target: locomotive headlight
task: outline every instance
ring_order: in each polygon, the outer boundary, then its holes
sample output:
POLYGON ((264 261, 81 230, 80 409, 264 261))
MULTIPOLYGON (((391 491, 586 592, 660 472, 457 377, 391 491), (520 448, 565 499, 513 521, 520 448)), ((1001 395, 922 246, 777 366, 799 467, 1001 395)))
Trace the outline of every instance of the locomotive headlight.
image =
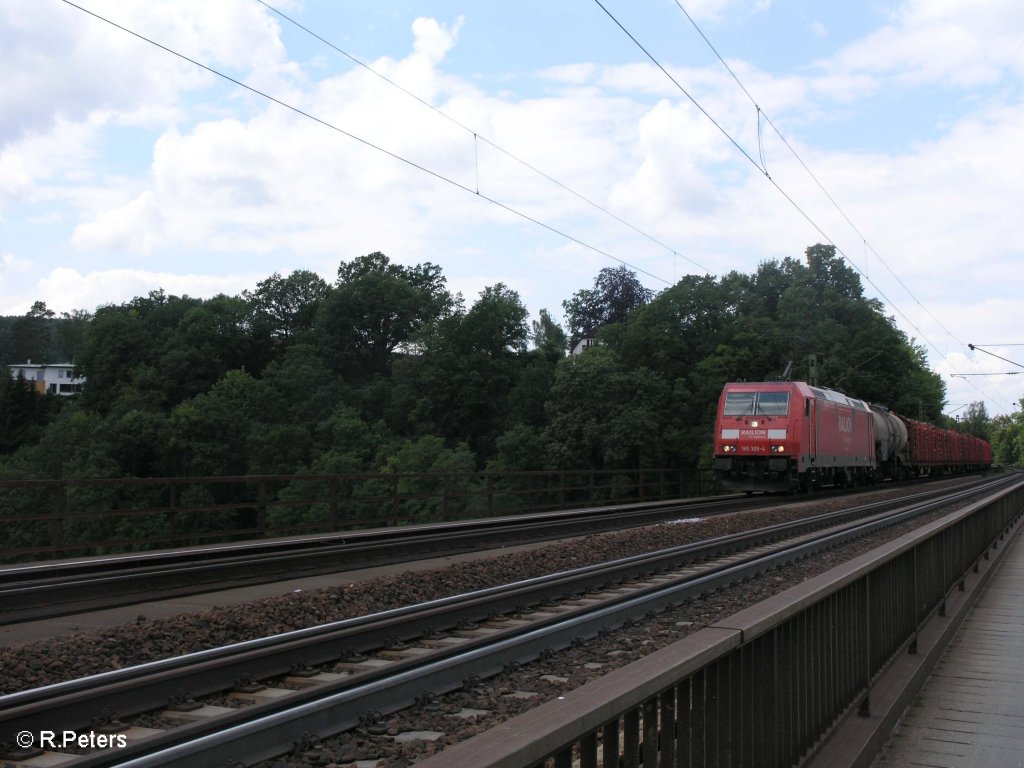
POLYGON ((781 445, 773 445, 770 450, 774 453, 783 453, 785 450, 785 446, 781 445))
POLYGON ((724 445, 723 448, 723 452, 735 452, 736 448, 736 446, 732 445, 724 445))
POLYGON ((759 426, 759 421, 755 419, 750 422, 751 427, 756 428, 759 426))

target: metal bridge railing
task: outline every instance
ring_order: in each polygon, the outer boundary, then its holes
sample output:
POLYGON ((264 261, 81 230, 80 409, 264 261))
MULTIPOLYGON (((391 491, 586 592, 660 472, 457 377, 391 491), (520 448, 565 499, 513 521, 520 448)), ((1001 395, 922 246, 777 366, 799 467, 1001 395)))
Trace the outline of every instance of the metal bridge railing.
POLYGON ((678 468, 672 469, 457 473, 404 473, 38 480, 0 480, 0 563, 52 557, 92 555, 219 542, 468 519, 594 506, 657 501, 720 492, 711 469, 678 468))
POLYGON ((799 765, 843 713, 856 706, 862 715, 870 712, 872 683, 898 652, 916 652, 916 635, 927 617, 944 611, 948 594, 959 588, 1020 516, 1024 501, 1024 482, 1010 488, 702 630, 671 645, 418 764, 418 768, 556 768, 614 766, 624 768, 683 768, 710 766, 755 768, 799 765))

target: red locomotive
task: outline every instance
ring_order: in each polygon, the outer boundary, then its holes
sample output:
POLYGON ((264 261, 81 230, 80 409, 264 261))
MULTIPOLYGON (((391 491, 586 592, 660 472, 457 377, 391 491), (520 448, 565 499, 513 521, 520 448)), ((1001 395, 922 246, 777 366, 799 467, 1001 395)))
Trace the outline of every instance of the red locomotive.
POLYGON ((877 482, 885 478, 901 479, 909 477, 979 470, 991 466, 991 446, 984 440, 902 417, 881 406, 872 405, 839 392, 799 382, 734 382, 726 385, 719 401, 715 430, 714 468, 724 488, 749 492, 806 489, 823 485, 842 486, 877 482))

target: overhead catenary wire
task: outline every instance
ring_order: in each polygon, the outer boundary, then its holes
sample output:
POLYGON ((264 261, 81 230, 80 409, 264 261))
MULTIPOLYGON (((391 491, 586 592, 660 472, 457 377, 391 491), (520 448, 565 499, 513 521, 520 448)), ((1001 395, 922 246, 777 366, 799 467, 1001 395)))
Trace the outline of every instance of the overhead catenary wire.
POLYGON ((601 0, 593 0, 620 29, 650 60, 691 102, 723 135, 729 142, 766 176, 769 175, 737 140, 733 137, 728 132, 678 81, 608 9, 602 4, 601 0))
POLYGON ((262 0, 255 0, 269 10, 291 24, 318 40, 357 65, 468 133, 472 134, 475 148, 477 140, 482 142, 519 164, 604 214, 608 216, 676 256, 680 257, 706 272, 712 272, 708 268, 670 246, 555 178, 466 125, 446 112, 377 70, 275 7, 262 0))
POLYGON ((804 219, 860 274, 865 277, 886 301, 910 324, 916 329, 916 325, 886 296, 842 250, 815 220, 785 191, 726 129, 711 116, 692 94, 687 91, 678 81, 602 3, 601 0, 593 0, 609 17, 666 76, 712 123, 734 147, 738 149, 765 177, 804 219))
MULTIPOLYGON (((870 250, 891 275, 915 302, 920 303, 916 296, 868 241, 840 204, 833 197, 795 149, 761 107, 734 71, 679 0, 674 0, 675 4, 718 59, 722 65, 755 107, 758 120, 758 134, 759 148, 761 144, 760 126, 762 117, 771 128, 819 189, 862 241, 865 248, 870 250)), ((920 306, 948 336, 963 346, 964 343, 945 327, 940 320, 923 305, 920 306)), ((764 162, 762 157, 762 170, 764 170, 764 162)))
POLYGON ((668 280, 611 254, 564 231, 440 173, 393 152, 252 86, 229 75, 132 30, 70 0, 61 0, 66 4, 141 40, 267 100, 381 153, 501 208, 525 220, 596 253, 619 263, 635 271, 667 285, 671 285, 668 280))
MULTIPOLYGON (((948 357, 893 300, 869 277, 792 197, 768 174, 763 162, 759 163, 751 155, 698 101, 617 18, 600 0, 593 1, 647 57, 741 153, 818 233, 836 250, 851 267, 867 281, 890 307, 933 349, 948 362, 948 357)), ((949 337, 963 344, 950 332, 920 303, 864 237, 831 195, 768 117, 764 114, 764 119, 772 128, 823 193, 858 235, 862 241, 914 299, 943 329, 949 337)), ((674 0, 757 109, 759 125, 763 111, 746 88, 682 6, 678 0, 674 0)), ((997 402, 1002 402, 1001 398, 994 397, 969 381, 967 382, 984 397, 997 402)))
MULTIPOLYGON (((868 276, 866 251, 870 250, 893 278, 915 302, 938 326, 946 335, 961 346, 965 346, 964 342, 953 333, 923 304, 870 243, 793 147, 779 129, 763 111, 758 103, 734 71, 679 0, 674 0, 676 5, 754 106, 756 110, 758 123, 758 139, 759 151, 763 145, 763 141, 760 130, 762 116, 807 174, 860 239, 865 250, 865 270, 858 270, 864 277, 908 323, 944 359, 948 359, 948 354, 939 349, 921 330, 916 323, 911 321, 878 287, 868 276)), ((996 401, 1001 401, 983 390, 975 386, 980 395, 996 401)), ((852 261, 837 247, 839 251, 850 264, 856 268, 852 261)), ((762 154, 762 171, 764 168, 764 159, 762 154)))
MULTIPOLYGON (((135 32, 69 0, 63 0, 66 4, 92 16, 186 61, 257 95, 324 126, 407 165, 467 192, 475 195, 511 213, 583 247, 608 258, 660 282, 668 284, 668 280, 630 263, 567 233, 560 229, 528 215, 507 204, 479 192, 479 182, 476 189, 470 187, 427 167, 377 145, 370 141, 347 131, 312 114, 250 86, 245 83, 135 32)), ((842 256, 879 291, 880 295, 934 348, 939 351, 935 344, 931 342, 919 328, 867 277, 866 273, 854 264, 847 256, 810 217, 770 176, 765 169, 762 150, 760 164, 736 141, 714 119, 647 51, 640 47, 698 108, 769 180, 776 188, 794 207, 826 240, 831 243, 842 256)), ((778 131, 765 115, 765 119, 777 133, 778 131)), ((555 183, 565 187, 545 174, 540 173, 555 183)), ((677 250, 672 250, 673 258, 680 255, 677 250)), ((607 9, 599 2, 597 3, 608 13, 607 9)), ((506 151, 494 145, 500 151, 506 151)), ((480 140, 487 141, 482 136, 480 140)), ((879 259, 883 259, 875 252, 879 259)), ((622 222, 630 226, 628 222, 622 222)), ((518 158, 512 157, 520 162, 518 158)))
POLYGON ((979 351, 1020 368, 1024 368, 1024 365, 1011 360, 983 349, 978 345, 972 343, 967 346, 973 351, 979 351))

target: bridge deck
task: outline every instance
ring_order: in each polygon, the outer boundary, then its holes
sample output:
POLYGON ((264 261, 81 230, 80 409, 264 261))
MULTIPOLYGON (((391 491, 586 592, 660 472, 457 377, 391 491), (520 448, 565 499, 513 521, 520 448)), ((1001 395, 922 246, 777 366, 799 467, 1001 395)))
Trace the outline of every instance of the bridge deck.
POLYGON ((1024 767, 1024 543, 1017 537, 1002 563, 912 705, 902 719, 872 768, 902 768, 906 766, 944 768, 1001 768, 1024 767))

